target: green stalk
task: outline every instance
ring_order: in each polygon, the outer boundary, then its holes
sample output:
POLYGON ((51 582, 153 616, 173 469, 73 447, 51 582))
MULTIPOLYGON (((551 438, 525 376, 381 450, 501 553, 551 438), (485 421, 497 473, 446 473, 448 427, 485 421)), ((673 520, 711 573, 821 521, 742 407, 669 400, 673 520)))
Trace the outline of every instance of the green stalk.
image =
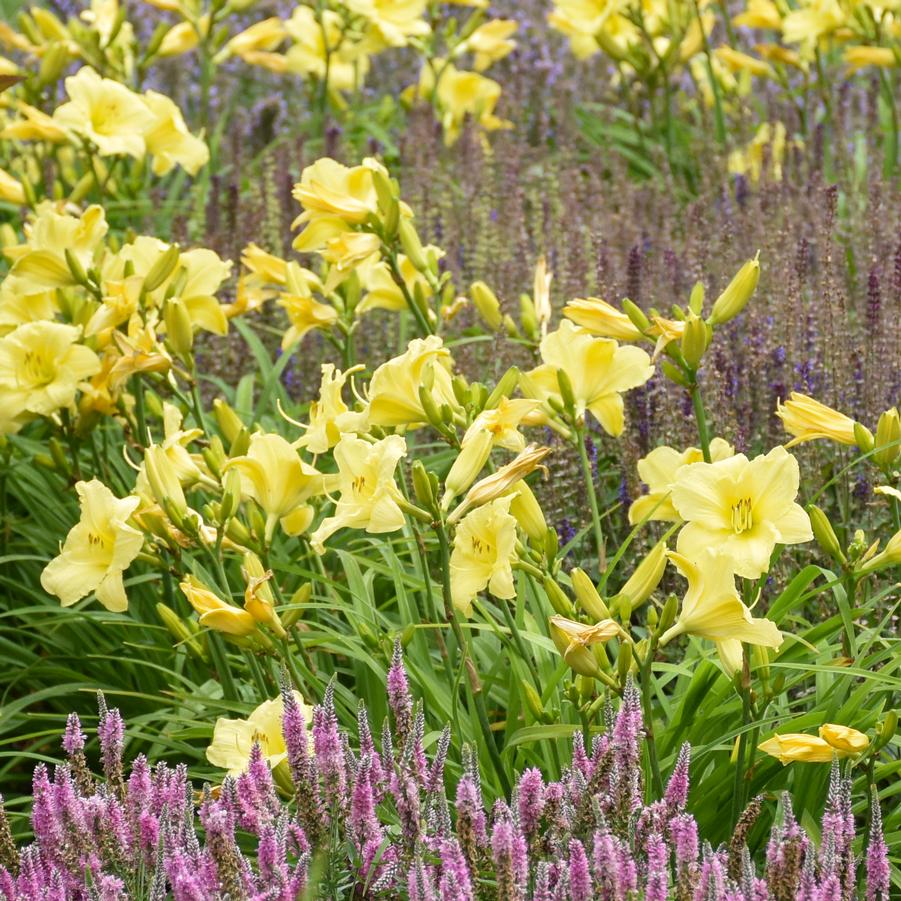
POLYGON ((743 730, 739 737, 732 805, 732 825, 736 824, 744 808, 745 770, 745 760, 748 734, 745 728, 750 725, 751 717, 750 686, 750 665, 747 645, 742 644, 743 656, 740 689, 742 700, 742 724, 743 730))
POLYGON ((639 670, 642 706, 644 718, 645 744, 647 748, 655 797, 659 798, 663 797, 664 789, 656 746, 655 734, 653 724, 653 700, 651 691, 653 678, 652 669, 653 658, 657 645, 657 637, 652 635, 649 640, 648 648, 639 670))
POLYGON ((602 573, 606 567, 606 556, 604 539, 601 527, 600 514, 591 466, 586 447, 584 426, 575 429, 579 454, 592 517, 592 526, 597 548, 598 560, 598 574, 602 573))
POLYGON ((704 462, 711 463, 709 427, 699 386, 695 379, 691 389, 691 398, 695 416, 704 462))
POLYGON ((223 694, 226 700, 238 700, 240 696, 228 663, 227 654, 222 637, 213 629, 208 634, 208 643, 212 659, 223 689, 223 694))

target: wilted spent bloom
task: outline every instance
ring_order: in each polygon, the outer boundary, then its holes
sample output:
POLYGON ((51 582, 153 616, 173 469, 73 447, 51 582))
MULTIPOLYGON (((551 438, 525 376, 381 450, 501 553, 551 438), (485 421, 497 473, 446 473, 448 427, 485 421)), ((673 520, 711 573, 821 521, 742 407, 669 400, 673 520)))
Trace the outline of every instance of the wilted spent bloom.
POLYGON ((181 590, 199 617, 199 621, 202 626, 233 636, 242 637, 252 634, 257 628, 257 621, 250 612, 223 600, 196 576, 188 575, 180 584, 181 590))
POLYGON ((827 438, 845 445, 854 446, 856 441, 854 420, 847 416, 810 397, 797 392, 792 392, 787 402, 778 404, 776 414, 782 421, 785 428, 793 437, 786 446, 790 447, 800 443, 821 438, 827 438))
POLYGON ((712 327, 726 322, 734 318, 741 313, 756 289, 759 279, 760 269, 759 252, 755 258, 746 262, 715 302, 708 322, 712 327))
POLYGON ((758 746, 760 750, 778 759, 785 765, 792 762, 831 762, 834 757, 847 757, 859 755, 869 746, 869 738, 864 734, 849 727, 832 724, 825 724, 819 728, 819 737, 800 733, 776 734, 758 746))
POLYGON ((603 620, 593 625, 586 625, 556 614, 549 619, 549 625, 551 637, 564 660, 579 675, 590 677, 596 676, 600 670, 597 660, 591 650, 592 646, 606 643, 611 639, 617 637, 628 640, 628 635, 619 624, 610 619, 603 620))
POLYGON ((268 583, 273 577, 272 570, 265 570, 261 561, 255 553, 249 551, 245 553, 242 574, 245 580, 244 607, 257 622, 268 626, 280 637, 284 638, 286 634, 275 608, 275 599, 271 588, 268 583))

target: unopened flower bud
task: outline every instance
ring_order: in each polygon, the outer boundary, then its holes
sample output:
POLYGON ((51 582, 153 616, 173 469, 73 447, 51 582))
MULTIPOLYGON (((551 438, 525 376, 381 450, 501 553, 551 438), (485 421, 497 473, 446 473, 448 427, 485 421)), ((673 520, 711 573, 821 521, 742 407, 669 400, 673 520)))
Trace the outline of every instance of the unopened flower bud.
POLYGON ((66 248, 64 253, 67 264, 73 278, 78 285, 86 286, 89 284, 85 271, 78 258, 71 249, 66 248))
POLYGON ((484 409, 495 409, 503 398, 511 396, 518 384, 520 373, 517 367, 511 366, 504 374, 486 400, 484 405, 484 409))
POLYGON ((701 316, 703 309, 705 294, 704 284, 699 281, 693 286, 690 296, 689 303, 689 309, 697 316, 701 316))
POLYGON ((484 281, 475 281, 470 288, 470 296, 478 312, 488 327, 495 331, 499 330, 503 322, 499 300, 489 286, 484 281))
POLYGON ((575 613, 572 603, 554 579, 549 576, 545 576, 543 582, 544 589, 551 605, 557 614, 564 617, 572 617, 575 613))
POLYGON ((304 609, 312 594, 312 583, 304 583, 301 587, 296 590, 289 603, 288 609, 281 616, 282 623, 285 629, 289 630, 295 626, 303 614, 304 609))
POLYGON ((527 706, 530 712, 535 719, 541 722, 546 722, 547 716, 540 696, 531 683, 524 679, 520 679, 520 686, 527 706))
POLYGON ((620 684, 624 685, 633 663, 633 648, 631 642, 623 642, 620 646, 616 662, 617 674, 620 684))
POLYGON ((878 421, 875 439, 875 447, 879 449, 874 453, 872 458, 874 463, 881 468, 887 468, 893 465, 901 454, 901 421, 897 408, 893 407, 881 414, 878 421))
POLYGON ((880 750, 891 742, 896 733, 898 722, 898 714, 894 709, 888 711, 881 725, 877 736, 875 750, 880 750))
POLYGON ((233 409, 227 402, 220 398, 215 398, 212 405, 213 414, 220 432, 225 440, 227 444, 231 445, 244 427, 244 424, 233 409))
POLYGON ((580 567, 571 571, 570 575, 573 591, 580 606, 584 612, 594 619, 599 620, 610 619, 610 612, 589 576, 580 567))
POLYGON ((530 487, 524 480, 520 480, 515 487, 515 494, 510 506, 510 512, 514 517, 519 525, 533 542, 543 542, 547 537, 548 527, 542 509, 530 487))
POLYGON ((700 362, 709 345, 711 334, 710 328, 704 320, 692 313, 686 321, 681 340, 681 349, 683 357, 690 367, 696 368, 700 362))
POLYGON ((619 597, 628 599, 632 611, 645 602, 660 583, 667 565, 667 550, 665 541, 660 541, 651 550, 638 566, 619 592, 619 597))
POLYGON ((623 310, 629 318, 632 323, 639 331, 644 332, 650 328, 651 324, 648 318, 642 310, 630 299, 627 298, 622 300, 621 305, 623 310))
POLYGON ((145 473, 155 500, 167 513, 176 525, 181 527, 183 519, 188 511, 187 503, 177 474, 163 447, 155 444, 145 449, 145 473))
POLYGON ((168 247, 157 259, 150 268, 145 277, 142 288, 146 293, 150 293, 158 289, 172 273, 179 261, 180 253, 178 245, 174 244, 168 247))
POLYGON ((573 387, 568 375, 563 369, 557 369, 557 380, 560 391, 562 401, 567 412, 574 416, 575 406, 575 397, 573 387))
POLYGON ((424 507, 429 510, 435 510, 437 502, 437 496, 434 483, 432 482, 431 475, 425 468, 421 460, 415 460, 412 465, 411 470, 412 480, 415 496, 418 502, 424 507))
POLYGON ((237 469, 233 468, 226 473, 223 484, 223 494, 220 509, 220 516, 222 523, 233 517, 239 508, 242 495, 242 485, 240 472, 237 469))
POLYGON ((561 616, 552 616, 549 621, 549 629, 551 637, 564 660, 577 674, 588 677, 597 677, 601 671, 593 652, 593 646, 604 643, 613 638, 624 634, 618 625, 610 620, 601 621, 594 625, 586 625, 561 616))
POLYGON ((830 521, 822 509, 815 505, 811 504, 806 507, 814 537, 823 551, 836 561, 842 564, 846 563, 846 558, 830 521))
POLYGON ((873 434, 861 423, 855 422, 853 428, 854 436, 856 444, 860 451, 864 454, 868 453, 874 449, 875 445, 875 440, 873 434))
POLYGON ((535 341, 539 339, 539 324, 532 297, 523 293, 520 297, 520 319, 523 331, 530 340, 535 341))
POLYGON ((691 382, 684 372, 678 367, 664 359, 660 364, 665 376, 671 381, 683 387, 687 388, 691 386, 691 382))
POLYGON ((242 427, 235 437, 230 446, 228 455, 232 458, 246 455, 250 446, 250 434, 246 427, 242 427))
POLYGON ((407 218, 402 217, 398 224, 398 233, 403 251, 415 269, 422 273, 429 271, 429 263, 426 257, 423 246, 416 230, 411 221, 407 218))
POLYGON ((157 613, 165 626, 176 641, 187 648, 197 657, 202 660, 206 660, 206 655, 196 633, 192 631, 187 622, 181 619, 178 614, 164 603, 160 602, 156 606, 157 613))
POLYGON ((187 307, 181 299, 173 298, 166 301, 164 308, 164 319, 168 341, 174 352, 182 356, 189 354, 193 346, 193 329, 187 307))
POLYGON ((739 315, 747 304, 755 291, 759 280, 760 269, 759 252, 754 259, 747 261, 741 268, 714 304, 712 312, 708 322, 712 327, 729 321, 739 315))

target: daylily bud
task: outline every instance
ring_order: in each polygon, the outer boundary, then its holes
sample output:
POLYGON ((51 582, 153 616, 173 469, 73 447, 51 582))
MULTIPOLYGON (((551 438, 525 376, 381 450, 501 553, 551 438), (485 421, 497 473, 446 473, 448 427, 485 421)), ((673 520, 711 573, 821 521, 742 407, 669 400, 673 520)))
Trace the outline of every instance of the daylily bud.
POLYGON ((896 732, 898 723, 898 713, 894 710, 889 710, 886 715, 881 726, 877 737, 875 750, 879 750, 889 744, 893 738, 896 732))
POLYGON ((557 369, 556 375, 562 401, 567 412, 573 415, 575 408, 575 397, 572 384, 567 373, 562 369, 557 369))
POLYGON ((484 409, 493 409, 498 406, 502 398, 510 396, 516 388, 519 381, 520 373, 518 367, 512 366, 503 375, 485 402, 484 409))
POLYGON ((552 564, 557 556, 559 549, 559 538, 556 531, 553 527, 548 527, 545 533, 544 540, 544 550, 546 558, 552 564))
POLYGON ((861 570, 861 573, 867 574, 889 566, 901 564, 901 531, 898 531, 889 539, 883 551, 872 557, 861 570))
POLYGON ((683 387, 690 387, 691 382, 682 370, 668 361, 664 359, 661 363, 661 368, 668 379, 683 387))
POLYGON ((622 588, 618 596, 621 604, 623 599, 628 599, 631 611, 645 602, 660 583, 667 565, 667 550, 665 541, 661 541, 656 544, 638 566, 622 588))
POLYGON ((651 324, 648 318, 642 310, 630 299, 627 298, 622 300, 621 305, 623 310, 629 318, 633 325, 642 332, 646 331, 650 328, 651 324))
POLYGON ((631 642, 623 642, 620 646, 616 662, 617 675, 620 683, 624 685, 627 677, 632 667, 633 659, 633 648, 631 642))
POLYGON ((571 571, 570 576, 573 589, 580 606, 584 612, 594 619, 601 620, 610 619, 610 612, 589 576, 580 567, 571 571))
POLYGON ((826 741, 836 750, 848 754, 859 754, 866 750, 870 743, 868 736, 852 728, 841 725, 827 723, 819 727, 819 736, 826 741))
POLYGON ((755 291, 759 280, 760 269, 759 252, 754 259, 747 261, 741 268, 714 304, 712 312, 708 322, 712 327, 729 321, 739 315, 747 304, 755 291))
POLYGON ((0 227, 0 249, 4 249, 8 247, 16 246, 19 242, 18 236, 10 223, 3 223, 0 227))
POLYGON ((229 449, 229 457, 233 458, 243 456, 248 452, 250 445, 250 432, 243 426, 233 440, 229 449))
POLYGON ((875 446, 875 439, 869 429, 861 423, 855 422, 853 428, 854 435, 857 446, 862 453, 866 454, 873 450, 875 446))
POLYGON ((88 286, 88 280, 85 271, 77 257, 69 248, 66 248, 64 253, 67 264, 72 276, 77 283, 84 286, 88 286))
POLYGON ((64 42, 52 44, 42 58, 38 74, 38 80, 39 86, 44 87, 52 84, 58 80, 69 61, 69 52, 64 42))
POLYGON ((510 507, 510 512, 523 530, 534 542, 543 542, 547 535, 548 527, 542 510, 530 486, 522 479, 515 487, 515 495, 510 507))
POLYGON ((220 431, 226 442, 230 445, 234 442, 240 432, 245 428, 243 423, 234 410, 230 407, 228 403, 220 398, 215 398, 212 405, 214 418, 220 431))
POLYGON ((524 293, 520 297, 520 319, 523 331, 528 338, 534 341, 538 339, 539 335, 539 323, 532 298, 524 293))
POLYGON ((570 617, 574 615, 574 609, 569 599, 554 579, 549 576, 544 576, 543 585, 549 601, 556 613, 565 617, 570 617))
POLYGON ((286 630, 293 628, 301 618, 305 606, 308 602, 312 593, 312 583, 304 583, 301 587, 297 589, 291 599, 288 609, 281 616, 282 624, 286 630))
POLYGON ((806 507, 814 536, 821 549, 836 561, 843 564, 847 561, 830 521, 824 512, 815 505, 811 504, 806 507))
POLYGON ((880 448, 872 457, 874 463, 881 468, 889 468, 901 455, 901 421, 898 410, 893 407, 881 414, 878 421, 875 439, 875 447, 880 448))
POLYGON ((71 471, 71 467, 68 458, 61 442, 54 436, 48 441, 48 449, 53 462, 54 467, 61 473, 68 475, 71 471))
POLYGON ((173 298, 166 301, 164 308, 164 319, 168 341, 173 351, 182 356, 189 354, 193 346, 193 329, 187 308, 181 299, 173 298))
POLYGON ((242 494, 242 485, 240 471, 232 467, 226 474, 223 484, 223 494, 220 509, 220 516, 222 523, 234 516, 240 505, 242 494))
POLYGON ((690 295, 689 304, 689 309, 697 316, 701 316, 702 312, 705 295, 705 291, 703 283, 698 280, 693 287, 690 295))
POLYGON ((499 330, 503 322, 499 300, 489 286, 484 281, 475 281, 470 288, 470 296, 478 312, 487 325, 494 331, 499 330))
POLYGON ((692 313, 686 321, 681 340, 681 350, 686 362, 693 368, 697 367, 709 345, 711 335, 710 328, 704 320, 692 313))
POLYGON ((437 502, 437 496, 435 491, 435 487, 421 460, 415 460, 411 467, 412 481, 415 495, 418 501, 421 505, 429 510, 435 510, 437 502))
POLYGON ((173 637, 178 642, 186 647, 196 656, 202 660, 206 660, 206 655, 195 633, 189 627, 188 623, 180 618, 177 613, 165 604, 161 602, 156 605, 157 613, 173 637))
POLYGON ((144 279, 143 288, 145 292, 150 293, 159 288, 172 273, 179 261, 180 253, 178 245, 173 244, 168 247, 164 253, 160 255, 151 267, 144 279))
POLYGON ((675 621, 678 610, 678 601, 675 595, 670 595, 665 603, 660 617, 659 630, 661 635, 672 626, 675 621))
POLYGON ((527 707, 535 719, 545 723, 547 716, 540 696, 531 683, 521 678, 520 684, 527 707))
POLYGON ((188 510, 187 503, 178 476, 163 447, 156 445, 152 445, 145 450, 145 470, 148 482, 154 497, 158 504, 169 513, 170 508, 174 514, 170 516, 175 524, 180 527, 183 519, 188 510))
POLYGON ((415 228, 408 218, 401 218, 398 224, 398 233, 404 253, 414 267, 419 271, 424 273, 429 270, 429 265, 420 239, 415 228))

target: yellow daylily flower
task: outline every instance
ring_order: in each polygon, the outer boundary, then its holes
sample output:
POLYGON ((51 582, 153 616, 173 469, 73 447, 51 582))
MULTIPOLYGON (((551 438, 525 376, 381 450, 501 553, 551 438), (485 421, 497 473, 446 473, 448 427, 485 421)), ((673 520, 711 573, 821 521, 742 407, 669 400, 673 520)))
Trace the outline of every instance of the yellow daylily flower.
MULTIPOLYGON (((402 311, 408 309, 407 301, 402 290, 395 281, 388 263, 374 256, 368 261, 360 265, 357 270, 365 296, 355 309, 355 315, 362 315, 374 309, 382 309, 392 311, 402 311)), ((418 286, 427 293, 431 290, 427 279, 413 264, 405 254, 399 254, 397 258, 397 267, 410 295, 414 297, 418 286)), ((426 257, 436 262, 444 256, 444 251, 433 245, 427 245, 422 248, 426 257)))
POLYGON ((342 390, 348 378, 363 366, 353 367, 343 372, 337 370, 334 364, 326 363, 321 366, 322 375, 318 400, 311 402, 309 412, 309 423, 303 436, 294 442, 297 447, 302 447, 314 454, 322 454, 337 444, 344 434, 365 431, 367 422, 367 413, 351 411, 342 398, 342 390))
POLYGON ((765 618, 755 618, 739 597, 728 563, 720 554, 708 547, 695 563, 678 553, 669 552, 668 556, 689 583, 676 623, 661 636, 660 644, 664 645, 680 634, 691 634, 714 642, 727 672, 731 675, 741 661, 740 642, 778 649, 782 643, 782 635, 775 623, 765 618))
POLYGON ((863 752, 869 747, 870 741, 866 735, 852 728, 834 724, 825 724, 819 727, 819 736, 797 733, 776 734, 758 746, 758 749, 778 759, 785 765, 795 761, 806 762, 831 762, 834 756, 840 758, 854 756, 863 752))
POLYGON ((486 589, 497 598, 508 599, 515 596, 512 564, 516 557, 516 520, 509 512, 512 499, 509 495, 494 500, 468 513, 457 525, 450 560, 451 595, 454 607, 466 616, 471 616, 473 603, 479 592, 486 589))
POLYGON ((782 21, 782 36, 785 43, 796 43, 813 46, 821 39, 835 32, 846 23, 846 15, 838 0, 810 0, 806 7, 790 11, 782 21))
POLYGON ((44 141, 51 143, 64 143, 67 139, 67 132, 50 116, 39 109, 20 101, 17 106, 17 110, 23 117, 8 124, 0 132, 0 138, 17 140, 44 141))
POLYGON ((329 88, 338 91, 359 89, 369 70, 369 58, 365 41, 352 41, 347 36, 342 16, 334 10, 324 9, 319 21, 315 10, 304 4, 299 4, 285 24, 285 29, 293 43, 283 56, 257 51, 244 52, 245 61, 314 78, 320 82, 327 77, 329 88))
MULTIPOLYGON (((160 57, 169 57, 181 55, 195 49, 199 42, 198 30, 191 22, 183 21, 176 24, 167 31, 160 44, 157 52, 160 57)), ((209 16, 203 16, 200 21, 200 31, 207 33, 209 25, 209 16)))
POLYGON ((899 65, 895 51, 889 47, 878 47, 861 45, 847 47, 844 52, 844 61, 848 68, 848 73, 852 74, 863 68, 870 66, 885 68, 893 68, 899 65))
POLYGON ((132 496, 120 500, 96 478, 89 482, 81 481, 75 485, 81 509, 81 520, 70 530, 59 554, 44 569, 41 576, 41 585, 46 591, 59 597, 62 605, 67 608, 93 591, 104 607, 112 612, 121 612, 127 609, 128 603, 123 582, 123 573, 138 555, 145 540, 142 533, 126 523, 139 504, 139 498, 132 496))
POLYGON ((581 417, 586 410, 592 413, 608 434, 618 438, 624 428, 624 405, 621 392, 643 385, 653 374, 654 369, 646 352, 636 347, 621 347, 615 340, 596 337, 565 319, 556 331, 550 333, 541 341, 540 350, 544 364, 524 375, 521 384, 524 394, 547 401, 549 397, 561 398, 556 371, 561 370, 566 373, 572 386, 576 403, 576 414, 581 417))
POLYGON ((336 218, 348 225, 359 225, 378 211, 378 200, 373 181, 373 171, 385 172, 384 167, 374 159, 366 159, 360 166, 348 167, 328 157, 324 157, 304 169, 301 174, 301 180, 294 187, 293 196, 305 209, 295 222, 295 227, 323 216, 336 218))
POLYGON ((153 158, 152 168, 155 175, 163 176, 173 169, 175 165, 179 165, 193 177, 209 160, 209 149, 203 140, 191 134, 178 107, 169 97, 154 91, 147 91, 144 95, 144 100, 153 115, 154 119, 145 137, 146 148, 153 158))
POLYGON ((778 403, 776 414, 782 421, 785 428, 794 438, 785 446, 790 447, 800 443, 821 438, 828 438, 841 444, 855 446, 857 442, 854 431, 855 420, 810 397, 797 392, 792 392, 787 403, 778 403))
MULTIPOLYGON (((660 446, 638 461, 637 468, 639 476, 648 489, 647 493, 637 498, 629 508, 629 520, 632 525, 644 520, 677 522, 680 518, 672 503, 670 494, 678 473, 683 466, 703 461, 703 453, 700 448, 690 447, 681 452, 667 446, 660 446)), ((726 459, 734 454, 734 448, 723 439, 716 437, 710 443, 711 462, 726 459)))
POLYGON ((696 561, 708 547, 720 550, 734 573, 746 578, 755 579, 768 570, 770 558, 776 544, 795 544, 809 541, 813 537, 807 512, 796 502, 800 476, 797 460, 780 445, 765 454, 750 460, 742 453, 714 463, 692 463, 680 469, 671 493, 672 504, 686 524, 679 533, 677 545, 678 552, 696 561))
POLYGON ((509 39, 518 30, 518 22, 510 19, 493 19, 482 24, 467 38, 455 48, 455 56, 466 52, 474 54, 473 68, 478 72, 482 72, 511 53, 516 47, 516 41, 509 39))
MULTIPOLYGON (((252 273, 260 277, 263 281, 271 284, 286 285, 288 263, 283 259, 267 252, 254 243, 250 243, 241 253, 241 264, 252 273)), ((302 270, 305 274, 308 270, 302 270)))
MULTIPOLYGON (((258 744, 267 763, 273 768, 286 759, 287 755, 282 726, 284 704, 281 696, 261 703, 246 719, 218 718, 215 724, 212 741, 206 752, 207 760, 213 765, 227 770, 229 775, 235 777, 244 772, 249 761, 254 744, 258 744)), ((298 692, 294 691, 294 696, 303 711, 305 722, 309 725, 312 721, 312 711, 298 692)))
POLYGON ((403 497, 395 481, 395 471, 400 460, 407 452, 405 440, 400 436, 392 435, 373 443, 345 434, 335 446, 334 457, 338 467, 337 488, 339 495, 334 515, 325 519, 310 537, 311 545, 317 553, 324 553, 324 542, 335 532, 343 528, 363 529, 371 535, 395 531, 401 528, 406 520, 399 504, 403 497))
POLYGON ((251 438, 247 454, 228 461, 226 469, 235 468, 241 473, 244 493, 256 501, 267 516, 266 539, 270 541, 276 525, 279 522, 288 535, 298 535, 312 522, 313 510, 306 501, 323 491, 323 477, 315 468, 302 461, 295 448, 284 438, 278 434, 255 433, 251 438))
POLYGON ((279 17, 270 17, 253 25, 231 38, 216 59, 221 61, 233 54, 243 58, 250 51, 263 51, 268 52, 276 50, 287 36, 285 25, 279 17))
POLYGON ((195 576, 189 575, 180 584, 181 590, 199 617, 199 621, 202 626, 231 636, 242 637, 252 634, 257 628, 257 622, 248 611, 224 601, 195 576))
POLYGON ((370 424, 382 426, 404 426, 415 427, 428 421, 420 399, 419 390, 428 376, 432 381, 431 394, 437 407, 446 402, 454 410, 459 406, 454 395, 451 376, 452 360, 450 353, 439 336, 432 335, 424 339, 413 339, 403 354, 388 361, 377 368, 370 381, 368 391, 370 424))
POLYGON ((140 159, 145 153, 145 136, 154 125, 154 116, 142 97, 117 81, 99 76, 91 67, 83 67, 76 74, 65 79, 65 87, 70 100, 56 109, 52 117, 56 122, 73 133, 88 139, 95 145, 101 155, 125 154, 140 159))
MULTIPOLYGON (((202 455, 189 453, 188 445, 204 435, 200 428, 184 430, 182 413, 170 403, 163 403, 164 439, 159 445, 180 485, 187 488, 201 481, 212 482, 206 472, 202 455)), ((137 493, 148 497, 151 492, 143 462, 134 486, 137 493)))
POLYGON ((780 30, 782 26, 782 16, 776 3, 772 0, 748 0, 747 10, 733 18, 733 23, 738 26, 742 26, 750 28, 780 30))
POLYGON ((45 416, 72 405, 81 383, 97 373, 101 367, 100 360, 92 349, 77 343, 81 333, 80 327, 49 321, 39 321, 23 324, 0 340, 0 422, 23 416, 45 416))
POLYGON ((563 312, 565 316, 595 336, 614 339, 627 342, 641 341, 643 333, 634 325, 626 314, 600 298, 589 297, 572 299, 564 308, 563 312))
POLYGON ((406 45, 411 37, 428 35, 431 29, 424 18, 427 5, 426 0, 342 0, 348 9, 354 13, 364 17, 375 31, 378 42, 387 46, 400 47, 406 45))
POLYGON ((517 453, 525 449, 525 438, 519 430, 523 418, 538 407, 540 402, 533 399, 516 399, 502 398, 495 408, 483 411, 475 419, 462 438, 459 452, 445 480, 445 493, 442 504, 446 509, 454 497, 467 489, 485 465, 494 447, 500 447, 517 453))
POLYGON ((761 60, 728 46, 721 46, 715 50, 716 58, 732 72, 748 72, 752 75, 771 79, 776 74, 767 61, 761 60))
POLYGON ((278 304, 285 309, 291 324, 282 337, 281 348, 285 351, 299 341, 309 332, 314 329, 328 330, 338 320, 338 313, 332 306, 316 301, 311 294, 302 294, 284 293, 279 296, 278 304))

